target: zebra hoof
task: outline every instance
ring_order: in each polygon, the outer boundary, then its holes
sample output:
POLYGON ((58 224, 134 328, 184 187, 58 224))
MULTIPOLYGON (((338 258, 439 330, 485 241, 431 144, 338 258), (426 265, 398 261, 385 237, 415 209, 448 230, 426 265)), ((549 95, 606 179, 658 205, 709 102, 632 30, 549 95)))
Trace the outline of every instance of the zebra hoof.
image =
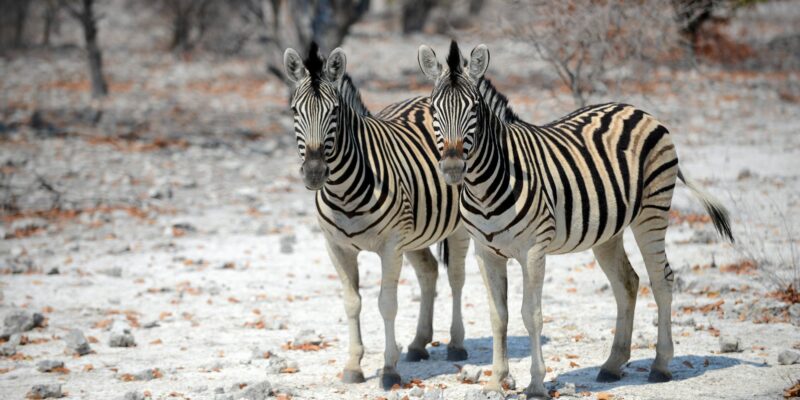
POLYGON ((350 384, 351 383, 361 383, 365 382, 365 378, 362 371, 358 370, 352 370, 344 369, 342 376, 342 382, 350 384))
POLYGON ((401 385, 402 381, 401 376, 396 372, 382 372, 380 378, 380 385, 383 390, 391 390, 394 385, 401 385))
POLYGON ((418 362, 422 360, 427 360, 430 356, 428 351, 423 348, 421 349, 409 348, 406 354, 405 361, 410 362, 418 362))
POLYGON ((651 369, 648 377, 648 381, 652 383, 660 383, 667 382, 672 380, 672 376, 671 372, 667 371, 659 371, 655 369, 651 369))
POLYGON ((622 376, 621 373, 616 373, 605 369, 601 369, 598 374, 596 378, 596 382, 602 382, 606 383, 611 382, 615 382, 621 380, 622 376))
POLYGON ((447 361, 463 361, 468 359, 468 353, 465 348, 451 347, 447 347, 447 361))

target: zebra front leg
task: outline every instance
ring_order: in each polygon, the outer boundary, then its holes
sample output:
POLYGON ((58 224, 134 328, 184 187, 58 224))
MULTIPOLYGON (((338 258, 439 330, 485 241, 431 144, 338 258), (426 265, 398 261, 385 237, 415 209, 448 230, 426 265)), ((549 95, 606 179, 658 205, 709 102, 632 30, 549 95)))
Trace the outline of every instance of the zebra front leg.
POLYGON ((432 341, 433 331, 433 308, 436 291, 436 283, 438 276, 438 264, 428 248, 421 250, 406 252, 406 256, 414 268, 420 286, 421 292, 420 310, 415 338, 409 346, 406 356, 406 361, 415 362, 429 358, 429 354, 426 349, 426 345, 432 341))
POLYGON ((452 294, 452 318, 450 332, 450 342, 447 347, 447 361, 462 361, 468 359, 468 353, 464 346, 465 333, 463 323, 461 297, 462 299, 462 291, 465 281, 465 260, 469 246, 470 236, 463 227, 458 229, 450 236, 446 239, 447 251, 447 271, 452 294))
POLYGON ((339 246, 326 240, 326 245, 329 255, 342 283, 344 304, 348 320, 349 336, 349 358, 343 371, 342 381, 346 383, 361 383, 365 380, 360 364, 364 351, 361 335, 360 324, 361 298, 358 291, 359 285, 359 277, 357 261, 357 251, 339 246))
POLYGON ((527 398, 549 398, 548 393, 543 384, 546 372, 541 346, 541 336, 543 325, 543 321, 541 305, 542 294, 545 272, 545 246, 538 245, 528 251, 526 259, 519 261, 522 266, 523 278, 523 290, 522 319, 529 334, 531 351, 531 365, 530 369, 531 381, 524 392, 527 398))
POLYGON ((671 330, 671 314, 672 292, 674 276, 666 257, 664 240, 668 223, 668 215, 666 211, 650 208, 639 217, 641 223, 635 224, 632 228, 637 244, 642 254, 650 281, 658 311, 658 335, 656 349, 656 357, 651 367, 648 379, 651 382, 665 382, 673 379, 668 367, 674 353, 671 330))
POLYGON ((639 277, 631 266, 624 249, 622 233, 616 237, 602 244, 593 247, 593 251, 600 266, 608 278, 617 304, 617 310, 616 327, 611 352, 608 359, 602 366, 596 379, 600 382, 612 382, 621 379, 622 375, 621 367, 630 359, 631 341, 637 292, 639 284, 639 277))
POLYGON ((401 384, 401 376, 396 372, 396 367, 400 354, 400 350, 396 342, 395 331, 395 320, 398 306, 397 301, 397 289, 402 263, 402 253, 397 252, 392 248, 380 254, 382 267, 381 287, 379 297, 379 310, 384 321, 385 337, 385 350, 384 355, 385 361, 384 366, 380 374, 380 385, 385 390, 389 390, 396 384, 401 384))
POLYGON ((509 369, 508 365, 507 342, 508 311, 507 304, 507 259, 494 254, 492 250, 476 243, 476 258, 487 290, 490 309, 490 317, 493 334, 493 356, 492 375, 489 382, 484 386, 483 391, 495 391, 503 394, 503 389, 501 383, 508 375, 509 369))

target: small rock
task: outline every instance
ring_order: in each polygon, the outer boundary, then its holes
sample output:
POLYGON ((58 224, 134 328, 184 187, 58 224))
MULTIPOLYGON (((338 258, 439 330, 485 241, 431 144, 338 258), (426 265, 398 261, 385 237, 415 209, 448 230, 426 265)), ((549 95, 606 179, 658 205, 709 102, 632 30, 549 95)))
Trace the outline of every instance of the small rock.
POLYGON ((144 394, 140 392, 136 391, 132 391, 125 393, 124 396, 120 397, 119 400, 145 400, 146 398, 144 394))
POLYGON ((789 365, 796 364, 800 362, 800 353, 793 351, 789 350, 785 350, 778 355, 778 363, 782 365, 789 365))
POLYGON ((298 370, 298 366, 297 362, 285 358, 276 354, 272 354, 268 360, 266 368, 266 372, 270 374, 276 374, 290 371, 294 371, 298 370))
POLYGON ((121 267, 117 266, 109 268, 105 269, 104 269, 100 271, 99 272, 110 277, 118 278, 122 277, 123 272, 121 267))
POLYGON ((135 347, 136 345, 135 340, 132 334, 127 330, 123 332, 115 332, 110 335, 109 342, 109 347, 135 347))
POLYGON ((37 370, 40 372, 50 372, 57 368, 63 368, 64 366, 63 361, 53 360, 44 360, 37 363, 37 370))
POLYGON ((253 385, 249 385, 244 389, 240 395, 236 396, 237 399, 256 400, 265 400, 271 396, 273 392, 271 383, 267 381, 263 381, 253 385))
POLYGON ((252 351, 251 359, 267 359, 271 358, 274 354, 275 353, 271 350, 262 350, 258 348, 253 348, 252 351))
POLYGON ((294 234, 288 234, 290 235, 285 235, 281 237, 280 242, 280 249, 281 253, 286 254, 292 254, 294 251, 294 246, 297 240, 294 234))
POLYGON ((206 385, 202 385, 198 386, 195 386, 189 389, 194 393, 202 393, 207 391, 208 390, 208 386, 206 385))
POLYGON ((0 356, 7 357, 8 357, 12 356, 16 354, 16 345, 12 343, 8 342, 0 346, 0 356))
POLYGON ((161 186, 150 188, 148 191, 148 196, 153 199, 167 199, 172 198, 173 194, 171 187, 168 185, 161 185, 161 186))
POLYGON ((516 382, 512 375, 508 375, 501 383, 504 388, 504 389, 512 391, 516 390, 516 382))
POLYGON ((319 334, 316 333, 312 330, 303 330, 295 336, 294 340, 293 340, 292 344, 297 345, 309 344, 314 345, 318 345, 322 343, 322 340, 319 334))
POLYGON ((438 387, 428 387, 425 392, 423 398, 423 400, 443 400, 444 398, 444 393, 442 389, 438 387))
POLYGON ((751 170, 747 168, 742 168, 739 172, 737 176, 737 180, 745 180, 750 178, 754 175, 753 174, 751 170))
POLYGON ((67 346, 70 351, 79 355, 83 355, 88 354, 91 350, 90 346, 82 331, 78 329, 73 329, 65 336, 64 340, 67 346))
POLYGON ((796 304, 791 305, 788 309, 789 314, 794 324, 798 325, 799 323, 800 325, 800 303, 796 303, 796 304))
POLYGON ((17 333, 27 332, 37 327, 41 327, 44 321, 44 315, 37 313, 32 314, 23 310, 18 310, 7 315, 4 319, 5 335, 9 335, 17 333))
POLYGON ((559 389, 558 390, 560 395, 567 396, 575 396, 577 392, 577 389, 575 383, 565 383, 563 387, 559 389))
POLYGON ((478 367, 470 365, 464 365, 459 372, 457 376, 460 381, 467 383, 478 383, 479 379, 482 374, 482 370, 478 367))
POLYGON ((27 392, 26 398, 33 399, 56 398, 60 398, 63 396, 60 384, 41 384, 37 385, 34 385, 28 393, 27 392))
POLYGON ((60 272, 58 267, 52 267, 47 273, 47 275, 59 275, 60 273, 60 272))
POLYGON ((741 351, 741 341, 739 337, 725 336, 724 335, 719 337, 720 350, 722 353, 726 353, 737 352, 741 351))
POLYGON ((158 369, 145 369, 133 375, 135 379, 141 381, 148 381, 159 378, 161 374, 158 369))
POLYGON ((152 322, 148 322, 141 326, 145 329, 151 329, 157 327, 161 326, 160 325, 158 321, 150 321, 152 322))
POLYGON ((407 392, 408 396, 414 397, 418 398, 423 396, 424 394, 424 389, 418 386, 414 386, 407 392))

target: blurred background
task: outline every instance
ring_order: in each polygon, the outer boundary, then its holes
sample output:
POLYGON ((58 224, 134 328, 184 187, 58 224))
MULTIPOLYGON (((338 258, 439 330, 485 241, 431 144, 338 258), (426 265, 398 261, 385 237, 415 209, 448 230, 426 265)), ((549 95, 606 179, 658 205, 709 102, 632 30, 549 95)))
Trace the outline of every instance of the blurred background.
MULTIPOLYGON (((509 97, 511 106, 526 121, 542 125, 586 104, 613 101, 631 103, 656 116, 672 131, 684 172, 699 180, 733 210, 737 247, 718 244, 703 210, 681 188, 675 198, 670 245, 679 277, 677 311, 726 310, 714 327, 740 322, 800 324, 800 253, 794 229, 800 221, 800 3, 795 0, 569 0, 565 1, 463 0, 0 0, 0 309, 41 311, 56 331, 78 327, 97 338, 107 334, 107 319, 153 320, 168 328, 161 332, 134 327, 142 368, 163 359, 213 370, 220 355, 192 347, 199 344, 222 351, 262 342, 264 334, 280 344, 318 318, 327 318, 332 296, 338 302, 338 285, 316 229, 313 195, 302 187, 288 102, 292 90, 283 73, 282 54, 290 46, 305 56, 311 40, 318 41, 324 54, 339 46, 347 53, 347 69, 373 113, 396 101, 429 94, 433 85, 418 71, 417 46, 428 43, 444 62, 450 40, 457 39, 465 56, 476 44, 487 43, 492 57, 487 77, 509 97), (156 340, 183 344, 166 351, 152 346, 156 340), (182 330, 200 325, 204 333, 191 339, 182 330), (711 310, 696 304, 713 298, 711 310), (733 296, 723 305, 715 303, 719 296, 733 296)), ((0 360, 0 377, 9 393, 24 393, 35 380, 23 358, 0 360)), ((470 260, 468 283, 477 290, 469 335, 489 336, 480 281, 470 260)), ((595 268, 586 293, 563 305, 568 310, 589 309, 604 279, 595 268)), ((378 351, 383 336, 374 304, 370 299, 366 329, 367 344, 378 351)), ((94 381, 108 376, 74 372, 67 381, 76 393, 92 393, 94 381)), ((98 349, 96 357, 116 369, 123 354, 98 349)), ((346 341, 346 331, 333 323, 315 333, 346 341)), ((410 336, 416 313, 410 311, 398 321, 398 331, 410 336)), ((60 347, 19 350, 35 359, 62 351, 60 347)), ((222 365, 228 384, 250 370, 222 365)), ((335 343, 328 358, 343 361, 346 345, 335 343)), ((783 333, 784 349, 799 341, 796 330, 783 333)), ((335 376, 342 364, 333 363, 313 374, 335 376)), ((298 382, 313 383, 301 356, 298 382)), ((376 265, 368 274, 364 283, 380 279, 376 265)), ((380 364, 378 352, 368 353, 366 363, 380 364)), ((365 296, 378 291, 374 283, 365 283, 365 296)), ((587 253, 563 264, 592 259, 587 253)), ((783 387, 774 376, 768 389, 783 387)), ((761 329, 745 325, 755 337, 761 329)))

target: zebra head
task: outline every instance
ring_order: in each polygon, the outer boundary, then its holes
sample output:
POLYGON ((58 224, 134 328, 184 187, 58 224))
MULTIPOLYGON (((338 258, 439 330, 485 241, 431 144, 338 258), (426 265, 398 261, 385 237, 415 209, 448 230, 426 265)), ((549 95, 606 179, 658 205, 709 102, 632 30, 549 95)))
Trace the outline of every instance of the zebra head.
POLYGON ((430 99, 433 117, 433 128, 437 138, 437 145, 440 152, 440 170, 447 184, 461 184, 466 170, 466 161, 469 157, 471 148, 475 142, 475 134, 478 127, 481 97, 477 87, 478 82, 488 68, 489 56, 488 48, 482 44, 473 49, 469 61, 463 57, 456 42, 452 40, 447 60, 447 67, 443 68, 432 49, 426 45, 419 46, 418 59, 421 70, 430 79, 436 81, 430 99))
POLYGON ((327 162, 333 155, 336 144, 337 121, 339 117, 339 97, 337 83, 345 73, 346 59, 343 49, 337 48, 331 53, 326 62, 320 55, 316 43, 311 43, 308 56, 304 61, 292 47, 284 52, 284 64, 287 76, 295 85, 295 91, 291 102, 291 106, 298 149, 302 162, 300 171, 306 187, 311 190, 320 190, 331 172, 327 162))

